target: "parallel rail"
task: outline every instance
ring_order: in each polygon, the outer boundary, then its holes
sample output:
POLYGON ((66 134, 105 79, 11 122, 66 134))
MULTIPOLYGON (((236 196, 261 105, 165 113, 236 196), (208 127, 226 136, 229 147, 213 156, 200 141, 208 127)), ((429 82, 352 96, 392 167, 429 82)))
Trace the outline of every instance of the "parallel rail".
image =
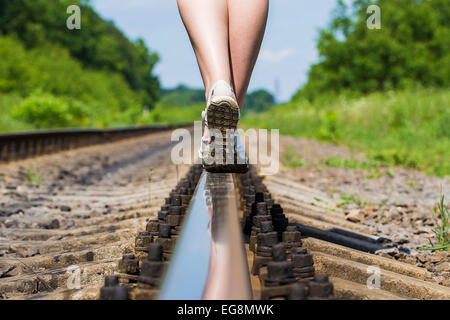
POLYGON ((120 140, 173 129, 181 127, 186 127, 189 125, 182 125, 176 126, 168 125, 166 126, 156 126, 130 127, 107 129, 80 129, 58 130, 30 132, 26 132, 7 134, 0 134, 0 162, 5 162, 18 160, 36 156, 54 153, 66 150, 98 144, 111 142, 120 140))

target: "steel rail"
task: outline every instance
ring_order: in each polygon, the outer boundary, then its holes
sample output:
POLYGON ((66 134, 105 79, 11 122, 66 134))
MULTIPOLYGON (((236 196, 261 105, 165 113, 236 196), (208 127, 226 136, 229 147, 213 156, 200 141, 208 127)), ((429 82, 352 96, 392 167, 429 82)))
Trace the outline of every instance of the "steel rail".
POLYGON ((196 189, 187 214, 179 240, 162 284, 159 299, 164 300, 252 300, 252 292, 248 265, 244 247, 235 188, 232 174, 214 174, 203 172, 196 189))

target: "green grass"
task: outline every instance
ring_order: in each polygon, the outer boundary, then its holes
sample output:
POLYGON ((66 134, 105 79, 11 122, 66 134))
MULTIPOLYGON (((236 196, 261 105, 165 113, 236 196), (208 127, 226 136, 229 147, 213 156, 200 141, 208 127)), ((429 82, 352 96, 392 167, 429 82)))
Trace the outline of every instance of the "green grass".
POLYGON ((418 250, 439 250, 446 251, 450 250, 450 214, 444 202, 445 200, 444 196, 442 193, 438 206, 436 211, 435 209, 435 215, 437 210, 439 217, 438 226, 433 231, 436 237, 436 241, 434 244, 430 239, 430 247, 421 248, 418 250))
POLYGON ((200 103, 189 106, 181 106, 167 105, 160 102, 156 104, 154 109, 149 112, 146 116, 141 118, 138 122, 138 124, 158 123, 163 124, 176 124, 193 123, 193 121, 201 121, 201 114, 205 107, 205 103, 200 103))
POLYGON ((386 170, 386 175, 391 178, 395 177, 394 176, 394 174, 393 171, 391 169, 387 169, 389 170, 386 170))
POLYGON ((287 148, 285 153, 282 159, 282 163, 285 167, 290 168, 297 168, 305 166, 308 163, 300 158, 302 157, 297 153, 293 147, 288 147, 290 148, 287 148))
POLYGON ((414 181, 408 181, 406 185, 410 188, 413 189, 417 188, 416 187, 416 183, 415 185, 414 181))
POLYGON ((347 159, 336 157, 328 157, 323 161, 318 164, 320 165, 324 165, 330 167, 341 167, 353 169, 360 169, 367 170, 381 167, 381 163, 378 161, 369 160, 365 161, 360 161, 356 159, 353 158, 347 159))
POLYGON ((25 172, 25 180, 27 184, 33 184, 40 185, 43 181, 42 177, 41 176, 37 171, 36 168, 28 167, 25 172))
POLYGON ((374 169, 370 169, 368 173, 365 176, 366 179, 380 179, 382 176, 383 175, 381 170, 376 168, 374 169))
POLYGON ((355 204, 359 207, 361 208, 368 204, 366 202, 361 200, 359 196, 348 194, 350 195, 345 194, 341 194, 341 202, 337 204, 337 207, 341 207, 350 204, 355 204))
MULTIPOLYGON (((371 159, 363 161, 358 160, 353 158, 347 159, 336 157, 328 157, 323 161, 318 164, 320 166, 337 167, 353 169, 357 169, 366 170, 368 174, 365 174, 365 178, 370 179, 378 179, 382 177, 382 171, 378 168, 382 167, 382 163, 379 161, 371 160, 371 159)), ((386 175, 392 174, 392 171, 386 175)))
POLYGON ((11 114, 12 109, 15 105, 19 104, 22 99, 21 95, 15 94, 0 94, 0 113, 2 114, 0 118, 0 132, 5 132, 24 131, 33 129, 33 125, 24 122, 19 119, 13 118, 11 114))
POLYGON ((281 134, 290 135, 298 137, 306 137, 347 146, 354 150, 361 150, 369 160, 365 163, 358 163, 352 160, 330 159, 327 164, 368 168, 380 166, 403 166, 421 169, 430 174, 441 176, 450 175, 450 91, 442 89, 430 89, 418 88, 414 90, 392 91, 372 94, 359 98, 350 98, 331 96, 325 96, 313 103, 303 100, 297 100, 274 108, 267 112, 244 117, 241 123, 246 127, 255 127, 271 129, 280 129, 281 134))

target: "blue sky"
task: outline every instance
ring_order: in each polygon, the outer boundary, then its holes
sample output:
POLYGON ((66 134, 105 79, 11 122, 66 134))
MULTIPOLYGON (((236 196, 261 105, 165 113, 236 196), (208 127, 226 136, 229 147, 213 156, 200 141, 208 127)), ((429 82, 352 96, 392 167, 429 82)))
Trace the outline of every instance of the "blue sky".
MULTIPOLYGON (((318 29, 324 27, 329 23, 332 10, 336 4, 336 0, 270 0, 270 6, 268 24, 260 55, 254 71, 249 91, 260 88, 267 89, 276 95, 278 101, 287 101, 306 80, 308 71, 311 64, 317 61, 316 41, 318 36, 318 29)), ((155 70, 163 86, 168 88, 183 84, 193 87, 202 87, 202 82, 193 52, 183 25, 179 16, 175 0, 92 0, 93 4, 102 17, 113 21, 130 39, 143 38, 151 49, 159 53, 161 59, 155 70)))

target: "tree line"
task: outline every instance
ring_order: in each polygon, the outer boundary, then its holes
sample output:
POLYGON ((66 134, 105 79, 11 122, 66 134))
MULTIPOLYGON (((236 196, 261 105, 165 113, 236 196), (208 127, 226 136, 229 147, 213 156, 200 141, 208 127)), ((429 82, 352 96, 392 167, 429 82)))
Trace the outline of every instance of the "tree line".
POLYGON ((424 87, 448 87, 450 83, 450 2, 445 0, 354 0, 350 4, 339 0, 331 22, 325 29, 321 30, 317 46, 320 60, 310 68, 307 84, 294 95, 294 100, 302 97, 313 100, 327 93, 339 93, 362 94, 393 89, 403 89, 418 85, 424 87), (367 25, 368 14, 367 7, 374 4, 381 8, 381 30, 369 29, 367 25))

